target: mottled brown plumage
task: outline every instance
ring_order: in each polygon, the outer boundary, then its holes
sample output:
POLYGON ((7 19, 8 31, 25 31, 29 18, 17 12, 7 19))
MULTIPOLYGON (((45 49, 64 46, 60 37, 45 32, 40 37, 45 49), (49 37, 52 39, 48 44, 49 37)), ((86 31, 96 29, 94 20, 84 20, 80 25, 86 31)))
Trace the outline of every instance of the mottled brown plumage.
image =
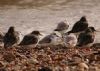
POLYGON ((88 44, 88 47, 92 46, 92 44, 94 41, 95 36, 94 31, 97 31, 93 28, 95 27, 89 27, 85 32, 80 34, 78 38, 78 46, 87 46, 88 44))
POLYGON ((41 35, 39 31, 33 31, 33 32, 27 35, 25 35, 23 39, 19 45, 28 45, 37 44, 39 40, 39 35, 41 35))
POLYGON ((14 27, 12 26, 7 30, 9 31, 5 34, 4 38, 4 42, 3 40, 4 44, 4 48, 12 47, 15 43, 16 45, 19 39, 19 33, 15 31, 14 27))

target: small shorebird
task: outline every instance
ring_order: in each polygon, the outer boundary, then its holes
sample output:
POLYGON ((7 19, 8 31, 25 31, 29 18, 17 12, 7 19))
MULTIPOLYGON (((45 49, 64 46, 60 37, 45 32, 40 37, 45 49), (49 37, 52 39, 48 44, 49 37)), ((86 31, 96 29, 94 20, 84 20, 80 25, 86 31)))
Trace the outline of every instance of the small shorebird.
POLYGON ((61 44, 62 40, 62 35, 57 31, 55 31, 49 35, 45 36, 42 40, 40 40, 39 44, 52 45, 56 45, 61 44))
POLYGON ((66 31, 69 27, 68 23, 66 23, 62 21, 63 22, 58 23, 58 24, 55 30, 53 31, 58 31, 62 34, 67 32, 66 31))
POLYGON ((77 35, 82 32, 86 30, 88 28, 88 24, 87 20, 85 16, 82 16, 80 20, 76 22, 72 28, 68 33, 75 33, 77 35))
POLYGON ((75 34, 73 33, 68 34, 66 33, 64 37, 63 36, 64 42, 66 47, 70 47, 71 48, 76 46, 77 42, 77 38, 75 34))
POLYGON ((66 23, 62 21, 63 22, 58 23, 57 27, 55 28, 57 29, 54 29, 53 33, 52 33, 49 35, 48 35, 42 39, 39 43, 41 44, 52 45, 56 45, 64 43, 63 42, 63 34, 66 33, 66 32, 69 27, 70 26, 66 23))
POLYGON ((33 31, 33 32, 27 35, 25 35, 23 39, 19 45, 33 45, 37 46, 37 45, 39 41, 39 36, 41 35, 39 31, 33 31))
POLYGON ((95 31, 94 27, 88 27, 88 28, 85 32, 81 33, 80 34, 78 38, 78 46, 82 47, 83 46, 87 46, 88 47, 92 46, 93 43, 95 38, 95 33, 96 29, 95 31))
POLYGON ((5 34, 3 42, 4 42, 4 48, 12 47, 13 46, 17 44, 19 40, 19 34, 16 30, 15 32, 15 28, 12 26, 7 30, 9 31, 5 34))
POLYGON ((62 21, 63 22, 58 23, 58 24, 55 30, 53 30, 61 34, 60 40, 61 38, 62 42, 61 44, 65 43, 62 41, 64 41, 63 38, 64 40, 64 35, 67 31, 67 30, 69 27, 68 23, 66 23, 62 21))

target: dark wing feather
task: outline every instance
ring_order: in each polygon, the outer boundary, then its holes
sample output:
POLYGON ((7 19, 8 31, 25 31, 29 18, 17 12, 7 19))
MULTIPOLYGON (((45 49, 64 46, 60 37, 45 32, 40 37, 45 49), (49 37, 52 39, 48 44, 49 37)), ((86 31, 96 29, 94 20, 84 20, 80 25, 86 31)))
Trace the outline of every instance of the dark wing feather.
POLYGON ((38 40, 35 36, 31 35, 28 35, 24 36, 24 37, 20 44, 18 45, 26 45, 35 44, 39 41, 38 40))
POLYGON ((50 43, 51 41, 51 35, 48 35, 41 40, 40 41, 39 43, 41 44, 46 43, 50 43))
POLYGON ((88 28, 88 23, 87 22, 83 22, 79 21, 75 23, 71 31, 73 33, 74 32, 78 32, 83 31, 88 28))
POLYGON ((79 35, 78 41, 78 45, 81 46, 89 44, 89 43, 93 43, 94 39, 91 37, 93 36, 88 34, 82 33, 79 35))
POLYGON ((15 34, 7 33, 6 33, 4 37, 3 43, 4 41, 4 47, 8 47, 14 45, 16 42, 17 44, 18 38, 18 34, 14 33, 15 34))

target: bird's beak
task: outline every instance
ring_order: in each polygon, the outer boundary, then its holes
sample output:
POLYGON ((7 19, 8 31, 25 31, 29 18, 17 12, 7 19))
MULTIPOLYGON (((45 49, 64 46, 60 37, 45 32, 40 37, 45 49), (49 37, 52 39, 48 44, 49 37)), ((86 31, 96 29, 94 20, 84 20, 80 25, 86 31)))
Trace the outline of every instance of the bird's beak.
POLYGON ((100 31, 96 30, 95 32, 100 32, 100 31))

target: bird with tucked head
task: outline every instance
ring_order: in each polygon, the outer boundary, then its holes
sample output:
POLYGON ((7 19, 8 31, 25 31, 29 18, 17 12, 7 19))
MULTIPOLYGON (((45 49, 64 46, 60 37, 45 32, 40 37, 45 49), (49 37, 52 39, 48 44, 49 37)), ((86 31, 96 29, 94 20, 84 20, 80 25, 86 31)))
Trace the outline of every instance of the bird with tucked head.
POLYGON ((96 31, 94 27, 87 27, 89 28, 84 31, 86 32, 80 33, 80 34, 78 38, 78 46, 82 47, 83 46, 88 46, 88 47, 92 46, 93 43, 95 38, 95 31, 96 31))
POLYGON ((57 45, 62 43, 62 36, 58 31, 54 31, 54 32, 46 36, 42 39, 40 40, 39 44, 42 45, 57 45))
POLYGON ((57 31, 61 33, 61 34, 66 33, 66 32, 69 27, 68 23, 66 23, 62 21, 63 22, 58 23, 58 24, 55 30, 53 31, 57 31))
POLYGON ((25 35, 23 39, 19 45, 35 45, 36 46, 38 44, 39 40, 39 36, 41 35, 39 31, 35 30, 37 31, 32 31, 30 34, 26 35, 25 35))

